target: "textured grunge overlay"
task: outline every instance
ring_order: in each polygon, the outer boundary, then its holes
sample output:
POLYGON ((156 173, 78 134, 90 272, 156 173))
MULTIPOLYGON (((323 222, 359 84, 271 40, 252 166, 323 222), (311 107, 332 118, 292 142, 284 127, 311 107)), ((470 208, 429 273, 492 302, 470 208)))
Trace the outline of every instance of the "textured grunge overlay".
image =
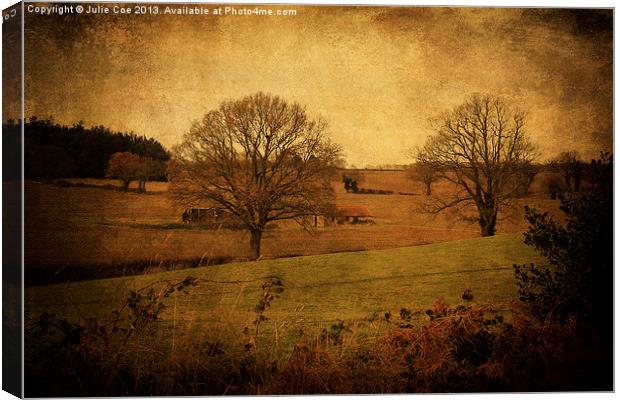
MULTIPOLYGON (((319 114, 329 122, 334 139, 347 150, 347 162, 358 165, 407 162, 407 156, 400 150, 422 144, 433 128, 427 117, 459 104, 472 92, 488 92, 503 95, 528 112, 528 129, 544 159, 563 151, 578 149, 585 159, 597 156, 600 151, 612 149, 612 10, 383 7, 345 7, 281 5, 260 7, 273 15, 238 13, 198 15, 178 14, 67 13, 62 15, 26 12, 26 116, 53 117, 57 122, 70 124, 82 119, 86 125, 104 125, 116 130, 131 131, 152 136, 167 146, 175 144, 195 120, 224 101, 263 91, 306 105, 310 113, 319 114), (294 15, 275 15, 276 10, 295 10, 294 15)), ((210 9, 234 6, 209 4, 210 9)))

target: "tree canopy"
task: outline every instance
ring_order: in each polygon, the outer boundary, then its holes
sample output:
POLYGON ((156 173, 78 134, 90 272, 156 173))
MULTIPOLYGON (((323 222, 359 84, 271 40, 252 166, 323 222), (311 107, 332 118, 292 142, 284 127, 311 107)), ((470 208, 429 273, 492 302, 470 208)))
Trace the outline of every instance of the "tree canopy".
POLYGON ((112 155, 109 161, 106 176, 112 178, 117 178, 123 181, 123 190, 127 190, 131 181, 138 180, 138 192, 146 192, 146 182, 160 176, 165 173, 166 166, 164 162, 160 160, 155 160, 149 157, 140 157, 139 155, 129 152, 117 152, 112 155))
POLYGON ((289 103, 279 97, 263 93, 258 93, 241 99, 223 102, 218 109, 209 112, 184 135, 182 143, 173 149, 173 157, 169 166, 170 193, 177 202, 185 206, 208 204, 228 212, 240 221, 250 232, 251 258, 256 259, 260 254, 260 240, 266 225, 270 222, 287 219, 292 219, 307 227, 309 217, 320 213, 329 208, 333 197, 331 182, 337 164, 340 159, 340 148, 329 140, 326 132, 327 126, 323 120, 310 118, 303 107, 296 103, 289 103))
POLYGON ((454 207, 461 211, 475 205, 482 236, 490 236, 495 234, 498 211, 519 193, 519 175, 523 168, 531 164, 535 155, 534 147, 530 141, 525 129, 526 115, 522 111, 512 108, 502 98, 489 95, 474 95, 461 105, 441 115, 437 122, 436 135, 430 136, 418 155, 418 162, 435 167, 439 177, 455 184, 457 189, 454 195, 448 199, 437 197, 428 205, 428 210, 435 212, 454 207))
MULTIPOLYGON (((112 154, 119 152, 129 152, 156 160, 166 161, 170 158, 168 153, 161 143, 154 139, 132 133, 115 132, 103 126, 98 126, 86 128, 81 121, 71 126, 61 125, 51 119, 40 119, 33 117, 24 123, 25 147, 25 174, 27 178, 105 178, 108 166, 108 162, 112 154)), ((4 136, 19 140, 21 127, 21 121, 7 121, 3 126, 4 136)), ((164 179, 165 175, 162 170, 156 179, 164 179)))

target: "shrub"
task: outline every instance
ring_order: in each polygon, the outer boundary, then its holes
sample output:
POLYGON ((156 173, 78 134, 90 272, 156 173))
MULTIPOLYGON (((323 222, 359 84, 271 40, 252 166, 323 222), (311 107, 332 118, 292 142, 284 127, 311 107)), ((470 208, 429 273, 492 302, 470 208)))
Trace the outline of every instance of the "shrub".
MULTIPOLYGON (((528 313, 543 323, 560 324, 559 331, 573 325, 577 341, 588 343, 588 348, 579 360, 577 371, 582 371, 578 385, 590 385, 601 390, 611 390, 613 383, 613 227, 613 164, 610 154, 603 154, 599 160, 590 163, 591 186, 578 192, 572 192, 561 196, 561 209, 565 215, 565 224, 557 223, 545 213, 540 213, 533 209, 526 208, 526 217, 531 225, 525 235, 525 243, 531 245, 548 260, 549 266, 539 266, 532 264, 514 266, 519 289, 520 300, 528 307, 528 313)), ((557 340, 563 340, 560 332, 553 336, 557 340)), ((565 358, 575 358, 567 353, 561 353, 565 358)))
POLYGON ((153 339, 156 330, 153 325, 159 320, 159 315, 165 308, 164 299, 176 292, 186 291, 188 287, 194 286, 197 282, 196 278, 189 276, 178 282, 159 282, 139 290, 131 291, 123 304, 111 313, 109 320, 102 320, 90 318, 75 322, 56 317, 54 314, 44 313, 26 326, 26 358, 25 371, 27 396, 31 397, 125 395, 136 392, 140 384, 141 376, 134 368, 143 369, 144 354, 157 355, 153 339), (147 352, 143 351, 145 340, 152 346, 147 352))
POLYGON ((547 176, 544 181, 544 186, 551 200, 552 199, 557 199, 559 195, 568 190, 564 182, 560 177, 554 176, 547 176))
POLYGON ((612 319, 611 309, 613 301, 613 216, 612 163, 610 155, 604 155, 600 160, 592 162, 591 168, 595 173, 591 188, 562 196, 560 208, 566 216, 566 223, 563 225, 555 221, 546 213, 540 213, 533 209, 526 207, 526 218, 531 225, 525 235, 525 243, 532 246, 548 260, 550 266, 539 266, 531 265, 514 266, 519 288, 520 299, 530 307, 535 316, 541 319, 549 317, 562 321, 573 315, 581 320, 586 319, 599 325, 603 324, 609 327, 612 319))
MULTIPOLYGON (((28 328, 27 381, 37 385, 26 385, 29 396, 74 396, 296 394, 525 391, 566 390, 599 390, 603 387, 591 368, 599 349, 592 347, 594 335, 583 331, 573 318, 562 324, 530 317, 526 309, 517 308, 513 320, 508 324, 493 307, 474 304, 451 306, 440 300, 427 312, 428 321, 413 324, 413 317, 424 313, 403 309, 402 315, 412 323, 406 328, 399 326, 400 321, 382 322, 387 329, 382 336, 369 338, 356 337, 355 325, 339 320, 314 338, 301 331, 291 350, 276 353, 266 346, 247 347, 246 338, 236 336, 223 342, 222 335, 205 332, 181 335, 171 349, 167 331, 160 325, 159 316, 164 298, 197 282, 189 278, 182 281, 143 289, 130 294, 123 309, 109 322, 92 320, 87 323, 72 323, 45 313, 28 328)), ((272 277, 263 284, 256 310, 257 332, 277 288, 282 288, 281 282, 272 277)))

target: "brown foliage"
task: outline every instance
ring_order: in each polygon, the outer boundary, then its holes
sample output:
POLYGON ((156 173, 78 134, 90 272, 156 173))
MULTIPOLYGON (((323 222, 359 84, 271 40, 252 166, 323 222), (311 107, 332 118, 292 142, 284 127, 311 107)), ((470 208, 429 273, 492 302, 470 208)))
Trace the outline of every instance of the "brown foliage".
POLYGON ((161 175, 165 167, 165 163, 159 160, 155 160, 149 157, 140 157, 139 155, 129 152, 116 152, 110 158, 106 175, 108 177, 114 177, 123 180, 123 190, 127 190, 131 181, 135 179, 139 181, 138 191, 145 191, 145 183, 150 180, 161 175))
MULTIPOLYGON (((223 335, 187 331, 173 338, 170 350, 169 331, 162 331, 158 315, 164 308, 163 299, 174 298, 201 280, 188 277, 182 281, 163 284, 159 282, 131 293, 123 306, 113 313, 110 322, 87 319, 77 325, 46 313, 28 327, 27 377, 38 384, 27 387, 31 395, 94 395, 101 396, 124 395, 318 394, 523 391, 610 390, 599 373, 613 370, 599 361, 604 357, 596 337, 591 330, 572 319, 563 324, 533 318, 517 303, 513 305, 514 316, 509 324, 491 307, 474 304, 451 306, 440 300, 426 313, 431 320, 405 328, 395 326, 386 319, 387 331, 383 336, 364 339, 356 336, 355 327, 342 321, 314 338, 301 332, 292 349, 247 346, 248 342, 235 333, 232 340, 222 342, 223 335)), ((272 277, 265 283, 271 288, 283 288, 279 279, 272 277)), ((267 320, 262 306, 256 310, 257 320, 267 320)), ((259 304, 264 306, 266 293, 264 284, 259 304)), ((256 342, 259 334, 257 330, 252 342, 256 342)))

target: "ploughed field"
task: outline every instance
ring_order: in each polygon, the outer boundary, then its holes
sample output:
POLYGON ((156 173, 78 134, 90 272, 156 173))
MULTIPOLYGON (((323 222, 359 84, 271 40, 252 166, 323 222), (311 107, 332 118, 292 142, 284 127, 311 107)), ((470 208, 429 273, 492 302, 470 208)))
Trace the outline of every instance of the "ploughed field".
POLYGON ((243 327, 251 327, 257 316, 255 307, 262 294, 261 284, 272 276, 282 280, 284 290, 264 312, 268 318, 261 326, 260 345, 286 348, 297 340, 300 330, 312 337, 341 320, 354 331, 355 340, 380 336, 386 327, 385 312, 391 313, 393 320, 397 320, 402 307, 411 310, 416 321, 425 319, 424 311, 440 298, 453 305, 462 304, 461 294, 467 289, 472 290, 476 304, 490 304, 509 316, 511 304, 517 293, 512 265, 532 262, 541 264, 545 261, 530 247, 522 244, 522 234, 506 234, 487 238, 468 239, 436 244, 389 249, 234 263, 137 276, 28 287, 26 291, 26 306, 27 324, 46 312, 71 321, 107 320, 127 300, 130 291, 150 287, 157 288, 162 282, 178 282, 189 276, 198 278, 197 286, 188 288, 188 293, 178 292, 164 299, 165 308, 160 315, 158 333, 161 337, 160 346, 170 346, 172 340, 190 337, 194 340, 242 340, 243 327))
MULTIPOLYGON (((172 203, 166 194, 167 183, 148 182, 146 194, 110 190, 110 186, 119 186, 115 180, 70 180, 74 186, 77 182, 83 186, 64 187, 55 183, 26 182, 26 278, 35 271, 44 271, 47 276, 75 266, 98 269, 94 277, 126 274, 118 272, 106 275, 105 269, 138 262, 142 264, 141 272, 155 272, 173 268, 178 261, 178 268, 215 263, 246 260, 249 252, 249 236, 245 231, 200 229, 196 226, 182 224, 181 217, 183 207, 172 203)), ((420 207, 425 200, 422 184, 407 179, 405 171, 365 171, 360 187, 406 193, 389 195, 346 193, 341 182, 334 182, 337 205, 366 205, 374 216, 375 225, 347 225, 317 228, 308 233, 293 223, 281 223, 263 234, 261 254, 265 259, 318 254, 386 249, 435 243, 479 237, 479 229, 476 223, 464 220, 454 213, 447 212, 439 215, 431 215, 420 212, 420 207)), ((534 182, 532 195, 516 201, 517 207, 501 216, 505 219, 498 223, 498 234, 524 231, 528 227, 523 218, 523 205, 529 204, 557 215, 558 201, 548 199, 542 191, 542 184, 534 182)), ((447 181, 432 185, 436 193, 449 193, 455 189, 447 181)))

